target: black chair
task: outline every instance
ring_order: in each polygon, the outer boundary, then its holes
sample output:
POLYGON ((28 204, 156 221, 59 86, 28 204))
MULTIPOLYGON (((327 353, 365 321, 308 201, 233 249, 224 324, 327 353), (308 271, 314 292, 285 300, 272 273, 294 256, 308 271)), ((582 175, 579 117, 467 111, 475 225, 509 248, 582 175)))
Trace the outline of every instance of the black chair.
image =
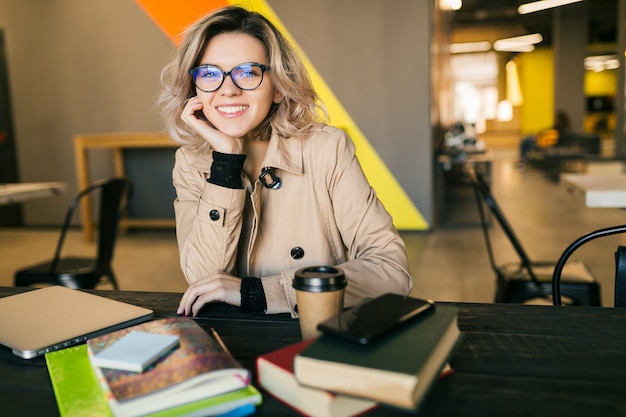
MULTIPOLYGON (((496 274, 496 288, 495 303, 543 303, 552 304, 552 277, 557 261, 532 261, 525 251, 492 194, 490 187, 479 172, 470 169, 470 174, 478 208, 491 266, 496 274), (490 238, 489 225, 484 208, 485 205, 504 232, 519 258, 519 262, 511 262, 500 265, 496 264, 490 238)), ((571 261, 564 270, 563 279, 561 285, 565 304, 601 306, 599 284, 584 263, 580 261, 571 261)))
POLYGON ((30 286, 36 284, 46 284, 59 285, 76 289, 93 289, 102 281, 108 280, 115 290, 119 288, 111 266, 118 229, 119 220, 122 214, 130 192, 130 181, 125 178, 111 178, 95 182, 78 194, 72 201, 67 211, 53 259, 16 271, 14 278, 14 286, 30 286), (83 198, 88 195, 99 198, 97 252, 95 258, 75 257, 62 257, 63 244, 73 215, 83 198))
MULTIPOLYGON (((582 236, 578 238, 567 247, 559 259, 554 269, 552 280, 553 304, 556 306, 561 305, 562 276, 563 271, 569 258, 574 251, 584 244, 594 239, 607 236, 626 232, 626 225, 620 225, 597 230, 582 236)), ((626 307, 626 247, 618 245, 615 255, 616 272, 615 273, 615 286, 614 307, 626 307)))
POLYGON ((614 307, 626 307, 626 247, 620 245, 617 249, 615 255, 616 267, 614 291, 614 307))

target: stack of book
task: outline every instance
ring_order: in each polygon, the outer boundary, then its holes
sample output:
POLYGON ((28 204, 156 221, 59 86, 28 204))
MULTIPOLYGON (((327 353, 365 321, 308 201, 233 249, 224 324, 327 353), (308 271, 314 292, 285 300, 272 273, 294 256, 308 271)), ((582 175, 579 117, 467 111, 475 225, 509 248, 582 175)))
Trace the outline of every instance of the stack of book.
POLYGON ((364 345, 327 335, 290 346, 257 358, 257 370, 260 386, 272 395, 304 415, 321 416, 352 416, 373 408, 377 404, 410 411, 418 410, 429 390, 437 379, 452 373, 449 361, 462 337, 457 324, 458 307, 437 304, 431 311, 411 320, 380 339, 364 345))
POLYGON ((124 417, 147 416, 170 417, 208 415, 244 416, 254 413, 262 398, 258 390, 250 384, 251 374, 234 359, 219 341, 209 335, 192 320, 183 317, 155 320, 88 340, 87 344, 46 354, 46 360, 60 413, 63 417, 85 415, 85 410, 91 410, 90 415, 124 417))
POLYGON ((302 342, 290 345, 258 357, 256 364, 259 385, 277 399, 291 408, 307 416, 320 417, 348 417, 363 413, 378 406, 375 401, 332 393, 325 390, 302 386, 295 379, 293 369, 293 362, 296 355, 309 346, 316 339, 308 339, 302 342))

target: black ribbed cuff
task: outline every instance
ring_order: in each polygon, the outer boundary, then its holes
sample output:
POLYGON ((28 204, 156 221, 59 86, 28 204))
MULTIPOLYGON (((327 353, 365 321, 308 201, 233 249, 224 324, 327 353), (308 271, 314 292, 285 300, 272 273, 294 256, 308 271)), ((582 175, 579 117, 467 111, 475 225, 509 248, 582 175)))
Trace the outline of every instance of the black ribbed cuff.
POLYGON ((241 280, 240 295, 241 293, 241 306, 240 308, 242 312, 251 313, 261 313, 265 311, 267 307, 264 291, 261 280, 255 277, 243 277, 241 280))
POLYGON ((210 172, 210 178, 206 179, 210 183, 220 186, 233 189, 242 189, 243 187, 241 176, 246 155, 244 154, 227 154, 213 151, 213 161, 210 172))

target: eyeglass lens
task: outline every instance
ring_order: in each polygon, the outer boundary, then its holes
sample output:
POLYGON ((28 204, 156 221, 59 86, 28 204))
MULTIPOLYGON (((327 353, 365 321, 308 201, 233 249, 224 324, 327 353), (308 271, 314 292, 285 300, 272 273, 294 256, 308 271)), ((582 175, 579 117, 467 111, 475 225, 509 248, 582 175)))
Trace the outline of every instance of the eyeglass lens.
POLYGON ((215 66, 209 65, 200 66, 192 69, 191 74, 196 87, 205 92, 213 92, 220 88, 223 83, 226 76, 230 76, 234 84, 239 88, 243 90, 253 90, 260 86, 263 80, 264 71, 269 67, 259 64, 241 64, 226 72, 215 66))

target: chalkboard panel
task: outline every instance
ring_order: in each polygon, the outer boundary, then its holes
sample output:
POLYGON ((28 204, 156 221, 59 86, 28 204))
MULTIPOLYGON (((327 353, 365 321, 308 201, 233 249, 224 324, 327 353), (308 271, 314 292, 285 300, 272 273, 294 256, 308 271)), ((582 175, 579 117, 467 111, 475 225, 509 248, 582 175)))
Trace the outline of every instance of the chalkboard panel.
POLYGON ((175 148, 139 148, 137 149, 124 149, 124 167, 126 175, 132 182, 133 186, 129 207, 129 218, 147 218, 170 219, 174 218, 173 202, 175 198, 175 190, 172 184, 172 179, 171 175, 174 164, 174 158, 175 148))

